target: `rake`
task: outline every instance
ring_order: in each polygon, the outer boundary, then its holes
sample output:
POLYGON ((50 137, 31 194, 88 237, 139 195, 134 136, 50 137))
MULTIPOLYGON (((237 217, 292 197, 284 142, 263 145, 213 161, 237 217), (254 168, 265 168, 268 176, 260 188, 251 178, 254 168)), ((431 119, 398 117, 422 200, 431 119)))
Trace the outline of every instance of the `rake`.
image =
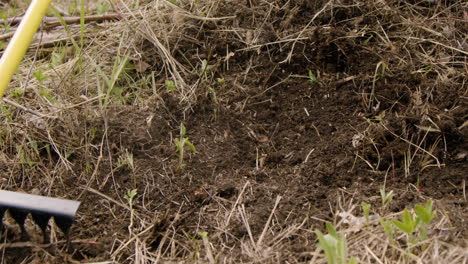
MULTIPOLYGON (((80 203, 76 201, 66 200, 0 190, 0 227, 2 227, 2 221, 6 211, 8 211, 12 218, 17 222, 21 229, 22 238, 27 237, 25 226, 26 219, 30 214, 32 219, 39 227, 42 231, 45 241, 47 236, 45 232, 50 219, 53 218, 56 224, 65 234, 67 241, 67 248, 70 249, 70 243, 69 232, 80 203)), ((0 98, 3 96, 13 75, 27 50, 31 41, 41 22, 52 0, 33 0, 30 5, 19 26, 4 53, 0 61, 0 98)))
MULTIPOLYGON (((79 206, 80 202, 76 201, 53 198, 29 194, 0 190, 0 218, 3 218, 7 210, 11 216, 21 228, 21 237, 24 238, 28 237, 25 226, 25 222, 28 215, 30 215, 32 219, 40 228, 45 242, 47 236, 46 233, 46 229, 50 219, 53 218, 56 224, 65 235, 67 242, 67 248, 70 248, 70 239, 69 232, 79 206)), ((0 220, 0 228, 3 224, 0 220)))

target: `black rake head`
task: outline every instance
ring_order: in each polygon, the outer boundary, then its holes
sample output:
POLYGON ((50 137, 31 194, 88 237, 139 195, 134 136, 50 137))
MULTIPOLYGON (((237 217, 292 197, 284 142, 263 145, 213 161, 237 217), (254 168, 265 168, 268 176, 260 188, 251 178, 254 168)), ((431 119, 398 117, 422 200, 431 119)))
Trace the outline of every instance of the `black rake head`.
MULTIPOLYGON (((50 219, 53 218, 56 224, 62 231, 65 235, 67 240, 67 248, 70 249, 70 241, 69 232, 79 206, 81 202, 70 200, 60 199, 22 193, 0 190, 0 220, 4 217, 6 211, 8 211, 13 219, 17 222, 21 229, 22 237, 27 237, 27 233, 25 229, 25 221, 29 213, 32 219, 41 230, 45 241, 46 236, 45 232, 50 219)), ((0 221, 0 227, 2 227, 2 222, 0 221)))

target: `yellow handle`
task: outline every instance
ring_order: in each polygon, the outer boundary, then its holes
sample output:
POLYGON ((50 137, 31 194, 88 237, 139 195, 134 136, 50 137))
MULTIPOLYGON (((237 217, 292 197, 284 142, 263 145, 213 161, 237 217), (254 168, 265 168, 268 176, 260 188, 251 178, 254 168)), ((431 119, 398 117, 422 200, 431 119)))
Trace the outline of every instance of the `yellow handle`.
POLYGON ((27 50, 29 45, 41 22, 52 0, 33 0, 30 5, 27 11, 13 37, 10 41, 0 61, 0 98, 3 96, 13 75, 27 50))

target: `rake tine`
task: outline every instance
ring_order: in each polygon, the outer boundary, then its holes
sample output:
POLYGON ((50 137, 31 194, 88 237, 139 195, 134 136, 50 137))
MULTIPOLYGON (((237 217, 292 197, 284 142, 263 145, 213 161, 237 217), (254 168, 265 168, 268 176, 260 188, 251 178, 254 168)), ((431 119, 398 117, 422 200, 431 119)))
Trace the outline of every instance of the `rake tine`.
POLYGON ((46 229, 49 221, 51 217, 50 215, 39 213, 34 212, 30 214, 36 224, 39 226, 42 232, 43 238, 43 243, 46 243, 47 241, 47 236, 46 229))
POLYGON ((0 233, 3 229, 3 218, 6 210, 5 208, 1 208, 0 206, 0 233))
POLYGON ((67 250, 70 254, 72 250, 70 235, 70 228, 73 222, 74 221, 69 219, 69 218, 57 216, 54 216, 54 219, 56 224, 62 231, 65 235, 66 238, 67 250))
POLYGON ((22 240, 26 240, 28 237, 25 227, 25 221, 28 214, 28 213, 22 210, 11 208, 7 209, 9 210, 10 214, 12 217, 20 227, 21 231, 21 238, 22 240))

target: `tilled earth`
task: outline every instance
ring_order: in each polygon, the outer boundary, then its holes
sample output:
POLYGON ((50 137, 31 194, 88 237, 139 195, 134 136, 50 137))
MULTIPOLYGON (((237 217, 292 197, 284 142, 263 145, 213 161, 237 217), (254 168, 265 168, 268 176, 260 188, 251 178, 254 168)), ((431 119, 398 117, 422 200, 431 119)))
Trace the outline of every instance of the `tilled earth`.
MULTIPOLYGON (((440 17, 463 15, 461 10, 451 10, 449 3, 428 4, 402 3, 415 1, 388 1, 389 11, 361 1, 350 1, 356 5, 328 7, 320 1, 298 1, 294 4, 278 1, 251 7, 252 1, 234 1, 218 5, 216 16, 236 15, 235 19, 206 23, 194 30, 200 21, 191 22, 182 33, 193 38, 181 39, 177 49, 187 58, 195 54, 212 66, 200 79, 193 87, 197 99, 189 104, 180 103, 180 94, 161 88, 158 94, 132 104, 110 105, 105 114, 97 114, 92 105, 85 106, 71 117, 76 119, 75 127, 56 125, 57 133, 85 135, 84 143, 93 146, 92 151, 69 156, 74 172, 64 172, 58 182, 47 188, 51 195, 81 200, 82 204, 72 235, 74 253, 70 257, 65 253, 63 239, 58 231, 57 244, 50 247, 4 248, 4 255, 9 263, 18 263, 33 256, 58 261, 116 259, 120 264, 135 261, 135 248, 121 246, 134 235, 142 248, 164 259, 186 260, 193 249, 186 244, 197 237, 197 232, 207 232, 211 241, 226 250, 221 253, 235 259, 250 261, 238 242, 263 236, 265 226, 274 209, 273 230, 280 233, 290 227, 306 223, 308 230, 323 228, 323 221, 332 221, 344 200, 352 200, 357 204, 368 202, 376 208, 380 207, 379 189, 385 184, 387 190, 394 190, 394 198, 385 213, 397 212, 432 198, 439 212, 449 216, 449 234, 444 240, 466 247, 468 213, 466 205, 467 157, 467 123, 466 65, 455 64, 423 73, 417 59, 410 61, 410 57, 419 57, 422 46, 408 44, 400 36, 403 18, 389 15, 399 9, 402 17, 411 14, 420 19, 438 12, 440 17), (183 170, 178 168, 178 155, 173 139, 178 138, 181 122, 187 129, 186 137, 196 146, 196 154, 186 147, 183 170), (133 154, 133 166, 114 167, 125 152, 133 154), (131 189, 138 189, 131 209, 123 196, 131 189), (274 42, 305 28, 304 33, 279 44, 274 42), (245 42, 236 39, 226 29, 237 29, 245 42), (321 14, 309 25, 310 19, 317 13, 321 14), (357 34, 363 27, 368 29, 365 33, 357 34), (88 135, 93 127, 93 137, 88 135), (310 77, 309 70, 317 79, 310 77)), ((303 254, 314 246, 314 233, 288 236, 280 263, 287 260, 303 262, 310 259, 303 254)), ((453 55, 452 60, 466 61, 466 53, 443 49, 431 42, 421 43, 435 50, 432 56, 453 55)), ((466 27, 455 19, 452 26, 466 36, 466 27)), ((155 57, 154 50, 143 49, 148 64, 155 57)), ((32 189, 37 180, 33 179, 23 189, 32 189)), ((149 44, 143 41, 141 47, 149 44)))

